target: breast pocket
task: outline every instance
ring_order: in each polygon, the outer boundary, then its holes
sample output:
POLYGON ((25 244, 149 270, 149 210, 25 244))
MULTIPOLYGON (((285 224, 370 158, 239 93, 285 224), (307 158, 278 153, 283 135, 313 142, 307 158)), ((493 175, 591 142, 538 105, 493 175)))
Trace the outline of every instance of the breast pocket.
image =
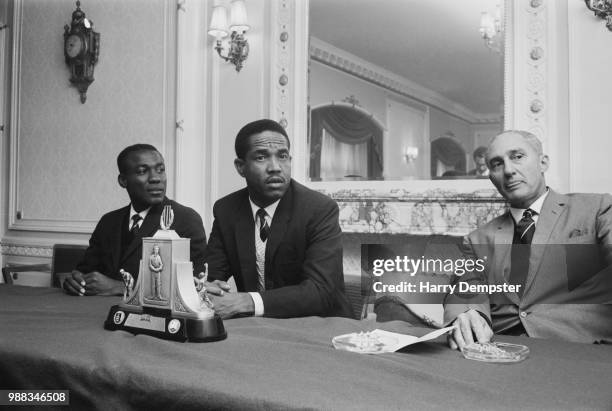
POLYGON ((567 244, 591 244, 596 243, 591 235, 587 233, 587 234, 576 235, 572 236, 567 240, 567 244))

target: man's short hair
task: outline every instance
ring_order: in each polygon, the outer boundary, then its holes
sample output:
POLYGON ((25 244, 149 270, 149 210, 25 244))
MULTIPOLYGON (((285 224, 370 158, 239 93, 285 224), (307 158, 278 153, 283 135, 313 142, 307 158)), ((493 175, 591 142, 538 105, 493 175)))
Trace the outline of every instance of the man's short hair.
MULTIPOLYGON (((508 134, 517 134, 523 137, 525 141, 532 146, 538 155, 543 155, 543 147, 541 142, 538 137, 534 134, 530 132, 523 130, 506 130, 494 137, 490 140, 488 146, 489 146, 499 137, 508 134)), ((487 149, 487 164, 488 162, 488 147, 487 149)))
POLYGON ((482 157, 486 156, 487 148, 484 146, 479 146, 474 150, 473 155, 474 160, 478 157, 482 157))
POLYGON ((117 158, 117 165, 120 173, 123 174, 128 171, 126 169, 126 163, 125 165, 126 160, 131 153, 142 151, 155 151, 159 153, 159 149, 158 151, 157 148, 149 144, 139 143, 127 147, 122 150, 119 154, 117 158))
POLYGON ((249 137, 264 131, 273 131, 282 134, 286 139, 288 148, 290 148, 290 142, 286 130, 276 121, 268 119, 261 119, 249 123, 240 129, 235 140, 235 151, 237 158, 244 159, 249 147, 249 137))

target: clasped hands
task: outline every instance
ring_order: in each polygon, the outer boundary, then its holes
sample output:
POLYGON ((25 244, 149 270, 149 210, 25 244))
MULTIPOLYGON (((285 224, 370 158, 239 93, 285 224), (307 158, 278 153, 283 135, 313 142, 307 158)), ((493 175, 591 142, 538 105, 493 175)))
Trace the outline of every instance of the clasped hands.
POLYGON ((229 318, 242 315, 252 315, 254 312, 254 305, 252 297, 247 292, 232 292, 230 285, 224 281, 218 280, 213 280, 215 281, 205 283, 206 292, 209 294, 210 298, 213 303, 214 311, 223 319, 229 318))
POLYGON ((85 274, 77 270, 73 270, 65 279, 62 285, 65 292, 71 295, 76 295, 80 296, 87 295, 122 295, 125 286, 123 282, 121 281, 114 280, 99 272, 95 271, 85 274))

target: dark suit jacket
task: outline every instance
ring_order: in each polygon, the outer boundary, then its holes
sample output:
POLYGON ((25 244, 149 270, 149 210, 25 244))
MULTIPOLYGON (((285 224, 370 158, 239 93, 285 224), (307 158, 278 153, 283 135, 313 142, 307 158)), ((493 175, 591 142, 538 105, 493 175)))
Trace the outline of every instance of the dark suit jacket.
POLYGON ((201 217, 197 212, 172 200, 165 198, 162 204, 152 207, 144 220, 138 233, 129 244, 124 244, 125 235, 128 231, 128 224, 130 205, 106 214, 99 221, 90 239, 89 246, 82 261, 77 265, 76 269, 85 273, 93 271, 98 271, 116 280, 121 280, 119 269, 124 269, 137 278, 142 251, 142 238, 152 236, 160 227, 160 216, 165 205, 171 205, 174 213, 174 221, 171 227, 181 237, 191 239, 190 246, 190 258, 193 263, 194 274, 205 271, 205 265, 206 237, 201 217))
MULTIPOLYGON (((307 188, 292 180, 287 191, 279 203, 272 220, 270 237, 266 245, 265 275, 266 291, 261 292, 264 308, 264 315, 270 317, 291 317, 315 315, 324 316, 353 316, 344 292, 341 234, 338 219, 338 205, 328 197, 307 188)), ((258 278, 255 254, 255 225, 246 187, 219 200, 213 207, 214 221, 207 252, 207 259, 209 271, 209 282, 217 279, 226 281, 233 275, 239 292, 257 291, 258 278)))
MULTIPOLYGON (((544 338, 557 338, 574 341, 589 342, 601 339, 612 339, 612 240, 612 196, 597 194, 572 194, 562 195, 551 190, 544 202, 536 227, 530 250, 529 266, 522 298, 516 293, 494 294, 489 296, 481 294, 465 299, 455 295, 447 296, 445 311, 445 323, 452 321, 459 314, 471 308, 478 310, 491 320, 494 332, 499 333, 521 323, 529 336, 544 338)), ((508 212, 466 236, 467 249, 478 258, 488 257, 483 281, 492 284, 508 283, 510 272, 510 258, 514 229, 512 215, 508 212)))

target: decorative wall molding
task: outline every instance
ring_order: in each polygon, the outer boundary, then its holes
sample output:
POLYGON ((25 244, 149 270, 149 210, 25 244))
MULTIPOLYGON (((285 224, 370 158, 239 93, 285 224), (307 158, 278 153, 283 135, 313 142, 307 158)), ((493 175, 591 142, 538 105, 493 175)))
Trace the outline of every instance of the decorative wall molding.
POLYGON ((491 124, 500 122, 500 114, 486 114, 476 113, 466 107, 447 98, 438 93, 433 91, 396 74, 314 37, 310 37, 309 56, 313 60, 378 86, 382 88, 402 96, 433 107, 448 113, 471 124, 491 124))
POLYGON ((211 162, 218 157, 211 154, 211 140, 218 135, 210 132, 210 107, 216 107, 218 104, 211 104, 212 91, 209 86, 211 49, 206 41, 205 46, 201 43, 208 38, 207 31, 209 16, 209 3, 198 0, 181 0, 177 3, 178 11, 177 15, 176 84, 176 161, 173 175, 175 183, 175 200, 191 206, 204 217, 210 212, 209 207, 212 203, 207 197, 210 191, 204 190, 205 187, 212 191, 211 174, 211 162))
POLYGON ((456 190, 435 188, 421 191, 410 191, 405 188, 393 188, 386 190, 374 188, 332 188, 318 190, 337 201, 340 209, 339 220, 343 232, 362 233, 393 234, 406 233, 424 235, 436 234, 453 235, 464 235, 504 212, 507 208, 506 203, 494 189, 478 190, 471 192, 457 192, 456 190))
POLYGON ((522 5, 527 15, 528 26, 526 35, 528 52, 527 67, 527 76, 525 84, 528 97, 528 111, 526 112, 529 119, 529 130, 544 141, 547 133, 545 121, 545 113, 549 110, 546 86, 546 71, 548 62, 547 43, 546 39, 547 27, 546 11, 547 5, 546 0, 531 0, 522 5))
POLYGON ((33 257, 52 258, 53 246, 43 246, 27 245, 8 243, 2 242, 4 243, 0 243, 0 251, 3 256, 7 256, 9 255, 14 256, 33 257))
POLYGON ((293 156, 292 165, 293 177, 301 181, 305 181, 308 158, 306 135, 308 116, 307 110, 308 90, 308 56, 306 52, 295 52, 299 50, 307 50, 309 41, 308 28, 309 5, 307 1, 281 0, 274 0, 271 9, 271 17, 272 27, 270 33, 270 42, 271 46, 270 55, 270 117, 276 120, 286 128, 291 140, 293 156))

